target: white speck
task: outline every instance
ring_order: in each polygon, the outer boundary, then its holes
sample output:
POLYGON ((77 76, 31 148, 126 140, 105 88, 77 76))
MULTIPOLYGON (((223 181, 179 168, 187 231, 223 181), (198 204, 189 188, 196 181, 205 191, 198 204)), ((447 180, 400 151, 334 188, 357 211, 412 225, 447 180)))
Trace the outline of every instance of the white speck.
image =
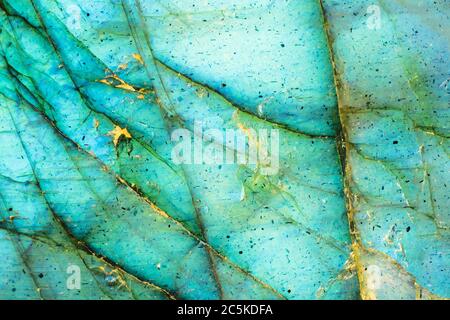
POLYGON ((245 189, 244 185, 242 185, 241 192, 240 201, 243 201, 245 198, 245 189))
POLYGON ((263 114, 263 106, 264 106, 263 104, 259 104, 257 107, 257 111, 259 116, 262 116, 263 114))

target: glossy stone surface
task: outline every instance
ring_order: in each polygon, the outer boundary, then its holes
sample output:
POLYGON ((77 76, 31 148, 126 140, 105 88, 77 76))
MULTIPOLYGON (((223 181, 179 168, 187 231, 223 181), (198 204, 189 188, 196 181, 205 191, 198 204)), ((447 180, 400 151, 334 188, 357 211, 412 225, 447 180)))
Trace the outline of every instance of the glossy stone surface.
POLYGON ((336 67, 340 112, 346 138, 346 177, 350 219, 355 227, 355 253, 360 257, 358 265, 363 298, 396 299, 428 298, 431 293, 443 297, 450 297, 450 209, 450 168, 449 155, 450 109, 448 62, 449 50, 450 4, 446 1, 324 1, 336 67), (379 8, 380 28, 368 28, 367 17, 376 12, 365 12, 374 3, 379 8))
MULTIPOLYGON (((366 30, 367 1, 180 1, 97 1, 3 0, 0 12, 0 201, 0 252, 6 259, 0 271, 0 299, 291 299, 425 298, 450 296, 449 271, 448 114, 447 67, 449 8, 445 2, 419 3, 427 9, 416 13, 417 4, 406 5, 402 1, 380 2, 382 23, 380 30, 366 30), (279 135, 279 170, 267 175, 264 166, 238 163, 179 163, 173 159, 173 132, 184 128, 195 135, 198 120, 205 129, 228 129, 247 137, 260 152, 261 145, 253 141, 252 130, 275 132, 279 135), (80 269, 81 288, 73 290, 67 282, 73 265, 80 269)), ((221 139, 200 142, 205 149, 214 144, 236 156, 243 150, 228 148, 221 139)))

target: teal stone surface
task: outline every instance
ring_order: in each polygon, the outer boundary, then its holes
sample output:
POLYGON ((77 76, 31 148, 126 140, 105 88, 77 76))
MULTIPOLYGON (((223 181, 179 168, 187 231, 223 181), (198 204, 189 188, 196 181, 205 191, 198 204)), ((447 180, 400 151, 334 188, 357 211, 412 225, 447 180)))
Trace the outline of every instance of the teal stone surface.
MULTIPOLYGON (((371 290, 364 289, 362 294, 368 298, 396 299, 421 297, 428 293, 447 298, 450 294, 450 185, 449 137, 450 131, 449 59, 450 49, 450 2, 443 1, 323 1, 329 27, 340 90, 340 101, 341 117, 346 136, 346 177, 351 211, 350 215, 356 228, 358 244, 361 248, 361 265, 367 267, 366 255, 375 255, 380 262, 369 262, 371 266, 379 267, 379 272, 389 274, 391 268, 408 278, 407 282, 391 275, 389 279, 381 276, 382 284, 371 290), (367 28, 367 14, 380 14, 379 28, 367 28), (366 12, 371 5, 377 6, 366 12)), ((363 267, 360 281, 364 283, 373 281, 374 275, 367 273, 363 267)))
POLYGON ((450 262, 449 123, 450 111, 448 62, 450 38, 450 4, 446 1, 223 0, 211 1, 177 0, 158 1, 148 0, 0 0, 0 253, 4 260, 0 266, 0 299, 450 299, 450 262), (190 148, 182 151, 182 161, 175 152, 183 143, 190 148), (251 149, 259 161, 251 163, 251 149))

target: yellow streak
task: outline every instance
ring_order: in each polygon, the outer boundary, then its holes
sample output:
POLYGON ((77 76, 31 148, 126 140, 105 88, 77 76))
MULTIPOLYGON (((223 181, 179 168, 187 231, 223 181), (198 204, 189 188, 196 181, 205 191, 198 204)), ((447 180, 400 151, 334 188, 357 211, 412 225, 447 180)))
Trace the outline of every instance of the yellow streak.
POLYGON ((123 136, 126 138, 131 139, 132 137, 127 128, 121 128, 121 127, 116 125, 112 131, 108 132, 108 135, 112 136, 114 145, 117 146, 118 143, 120 138, 123 136))

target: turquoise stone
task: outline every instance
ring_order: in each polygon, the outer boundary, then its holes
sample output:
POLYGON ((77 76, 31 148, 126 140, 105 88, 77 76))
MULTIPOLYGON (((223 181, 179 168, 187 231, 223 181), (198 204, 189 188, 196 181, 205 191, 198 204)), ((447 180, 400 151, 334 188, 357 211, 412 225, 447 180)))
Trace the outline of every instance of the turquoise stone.
POLYGON ((105 1, 2 0, 0 10, 0 253, 4 259, 0 272, 0 299, 421 299, 450 297, 449 178, 449 79, 448 70, 450 7, 446 1, 314 1, 227 0, 209 1, 180 0, 160 1, 141 0, 105 1))

